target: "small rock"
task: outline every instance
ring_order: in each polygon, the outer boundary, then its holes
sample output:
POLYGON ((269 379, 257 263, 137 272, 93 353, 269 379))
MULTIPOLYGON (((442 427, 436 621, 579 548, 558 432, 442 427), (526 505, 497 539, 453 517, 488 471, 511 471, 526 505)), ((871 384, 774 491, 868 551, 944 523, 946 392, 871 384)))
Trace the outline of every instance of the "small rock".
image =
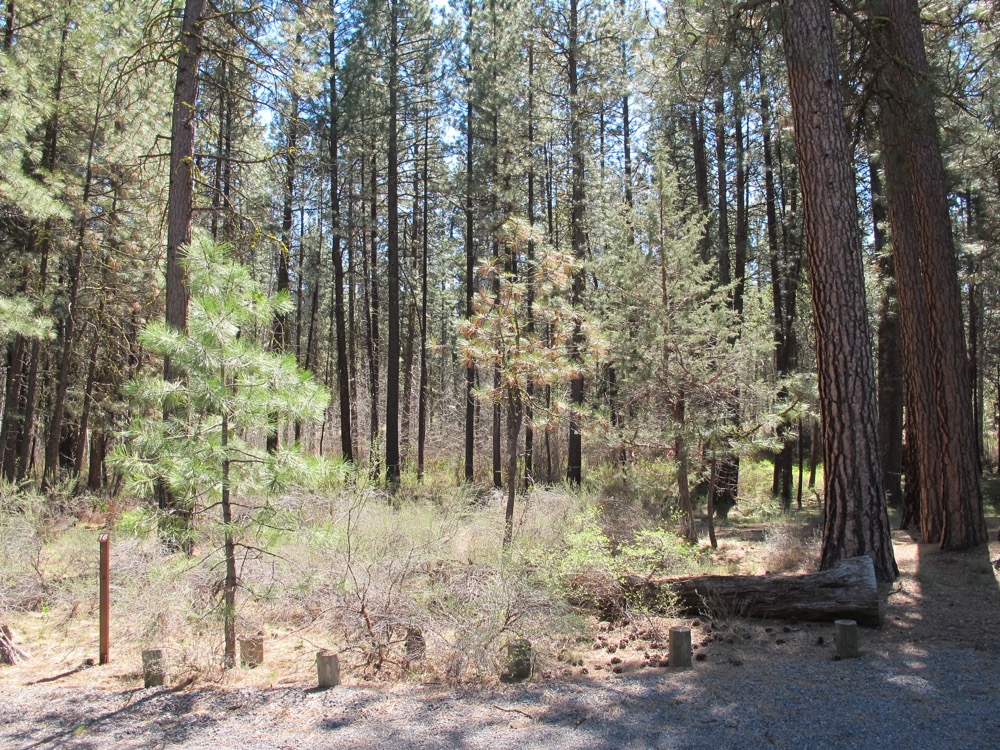
POLYGON ((778 645, 782 645, 786 643, 785 639, 781 638, 779 638, 775 640, 775 644, 778 645))
POLYGON ((774 632, 774 629, 771 627, 766 627, 765 630, 766 633, 770 633, 774 632))
POLYGON ((586 675, 589 674, 589 670, 588 669, 584 667, 585 668, 581 668, 579 673, 582 675, 586 675))
POLYGON ((611 670, 616 674, 621 674, 623 670, 624 669, 620 666, 616 666, 611 670))
POLYGON ((618 657, 613 657, 610 661, 610 663, 614 665, 622 663, 622 659, 618 657))
POLYGON ((783 627, 783 632, 786 633, 790 633, 792 632, 792 628, 791 627, 786 625, 786 626, 783 627))
POLYGON ((698 619, 696 619, 692 621, 691 626, 694 627, 698 627, 701 625, 701 621, 698 619))
POLYGON ((705 661, 707 657, 706 653, 701 652, 696 654, 695 655, 695 660, 700 662, 701 661, 705 661))

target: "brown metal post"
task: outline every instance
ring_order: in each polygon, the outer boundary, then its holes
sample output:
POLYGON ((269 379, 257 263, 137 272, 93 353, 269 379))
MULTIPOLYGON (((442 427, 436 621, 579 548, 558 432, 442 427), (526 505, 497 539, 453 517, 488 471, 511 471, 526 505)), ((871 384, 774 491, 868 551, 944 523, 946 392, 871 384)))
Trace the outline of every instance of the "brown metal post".
POLYGON ((109 646, 110 642, 109 631, 110 607, 110 546, 108 533, 101 533, 98 539, 100 547, 99 602, 100 635, 99 640, 99 664, 103 665, 109 663, 109 646))

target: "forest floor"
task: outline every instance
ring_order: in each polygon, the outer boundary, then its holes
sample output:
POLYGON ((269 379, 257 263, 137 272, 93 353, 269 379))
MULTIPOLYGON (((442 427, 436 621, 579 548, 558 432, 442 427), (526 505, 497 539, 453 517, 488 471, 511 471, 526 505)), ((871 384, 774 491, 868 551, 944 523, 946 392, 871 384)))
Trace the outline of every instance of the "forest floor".
MULTIPOLYGON (((458 687, 410 681, 379 685, 346 676, 343 686, 318 692, 307 653, 269 648, 267 669, 233 669, 221 682, 185 681, 172 687, 143 689, 134 664, 81 665, 81 653, 35 642, 30 662, 0 669, 0 748, 377 748, 586 748, 845 748, 849 747, 994 748, 1000 725, 1000 573, 991 564, 1000 554, 997 517, 991 516, 989 547, 965 554, 945 554, 898 530, 893 535, 900 579, 882 589, 883 625, 861 631, 861 659, 835 661, 832 624, 749 620, 732 617, 690 618, 698 659, 691 670, 675 671, 659 666, 670 621, 650 617, 619 626, 593 621, 578 650, 545 665, 525 684, 458 687)), ((721 529, 719 557, 735 566, 761 542, 763 528, 721 529)))

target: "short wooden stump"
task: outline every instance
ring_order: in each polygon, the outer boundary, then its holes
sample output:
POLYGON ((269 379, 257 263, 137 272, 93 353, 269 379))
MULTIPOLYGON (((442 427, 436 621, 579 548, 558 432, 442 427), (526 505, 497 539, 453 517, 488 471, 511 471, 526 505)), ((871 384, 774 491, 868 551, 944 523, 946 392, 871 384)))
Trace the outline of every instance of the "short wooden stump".
POLYGON ((142 651, 142 661, 144 686, 145 688, 165 686, 167 679, 167 669, 165 657, 163 649, 148 649, 142 651))
POLYGON ((668 663, 670 668, 679 669, 692 667, 692 643, 691 628, 680 626, 670 627, 668 646, 668 663))
POLYGON ((834 621, 836 652, 837 656, 843 659, 859 657, 859 629, 856 620, 843 619, 834 621))
POLYGON ((264 640, 262 635, 239 639, 241 667, 254 668, 262 664, 264 659, 264 640))
POLYGON ((318 684, 319 688, 322 689, 334 687, 340 684, 340 674, 339 657, 334 653, 324 650, 317 652, 317 662, 318 684))

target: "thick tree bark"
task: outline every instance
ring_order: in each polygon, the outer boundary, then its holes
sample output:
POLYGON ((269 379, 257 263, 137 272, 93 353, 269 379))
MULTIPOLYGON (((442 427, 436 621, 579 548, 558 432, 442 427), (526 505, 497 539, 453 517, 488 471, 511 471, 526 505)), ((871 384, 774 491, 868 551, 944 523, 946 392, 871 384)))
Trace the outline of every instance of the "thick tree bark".
POLYGON ((885 228, 888 219, 883 188, 878 166, 873 159, 869 157, 869 168, 872 203, 872 227, 875 251, 884 282, 883 296, 878 315, 877 333, 879 432, 882 460, 883 481, 889 505, 902 505, 902 478, 904 391, 902 349, 902 333, 900 328, 895 271, 891 256, 886 254, 887 238, 885 228))
POLYGON ((847 137, 829 8, 823 0, 790 0, 785 3, 784 43, 803 201, 816 335, 817 365, 824 444, 825 519, 821 563, 825 570, 842 558, 868 554, 873 558, 877 578, 886 582, 899 575, 893 555, 879 456, 874 374, 861 257, 852 157, 847 137))
POLYGON ((898 85, 893 92, 898 101, 911 184, 914 214, 930 334, 930 359, 934 375, 934 400, 938 421, 942 471, 938 484, 944 505, 940 545, 945 550, 969 549, 986 541, 987 537, 979 479, 971 393, 962 326, 962 314, 955 243, 953 239, 945 173, 938 136, 930 69, 926 55, 916 0, 886 0, 888 15, 888 44, 898 85))
MULTIPOLYGON (((165 324, 186 332, 189 292, 182 261, 192 240, 195 165, 194 160, 196 111, 200 63, 203 47, 202 20, 206 4, 205 0, 186 0, 179 40, 179 49, 172 108, 167 215, 167 238, 165 298, 165 324)), ((191 509, 183 506, 161 481, 158 487, 158 503, 161 509, 172 512, 186 529, 192 522, 191 509)), ((180 378, 167 356, 164 361, 164 379, 174 381, 180 378)), ((191 551, 191 544, 185 544, 187 551, 191 551)))
MULTIPOLYGON (((171 139, 167 216, 166 323, 179 330, 186 330, 189 293, 181 262, 191 241, 194 187, 194 174, 195 120, 199 67, 203 46, 202 18, 206 4, 205 0, 186 0, 179 42, 179 50, 172 108, 171 139)), ((165 365, 165 377, 175 379, 168 361, 165 365)))

